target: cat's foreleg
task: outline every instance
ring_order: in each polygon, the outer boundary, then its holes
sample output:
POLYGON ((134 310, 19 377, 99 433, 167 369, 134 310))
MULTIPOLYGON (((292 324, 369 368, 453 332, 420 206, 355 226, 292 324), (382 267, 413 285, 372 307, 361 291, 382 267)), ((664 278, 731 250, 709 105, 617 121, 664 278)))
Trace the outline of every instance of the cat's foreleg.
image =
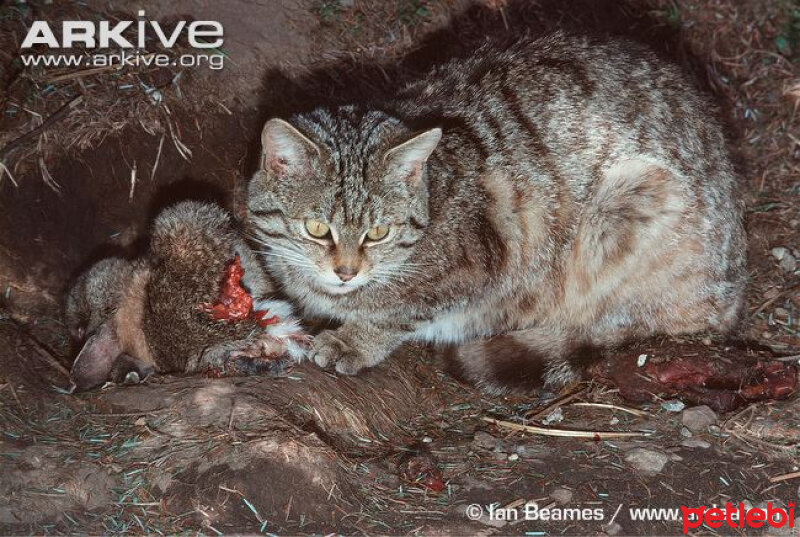
POLYGON ((333 367, 339 374, 354 375, 365 368, 375 366, 387 358, 407 337, 406 332, 388 327, 365 324, 352 324, 346 323, 335 330, 326 330, 315 337, 311 353, 311 357, 317 365, 324 368, 333 367))

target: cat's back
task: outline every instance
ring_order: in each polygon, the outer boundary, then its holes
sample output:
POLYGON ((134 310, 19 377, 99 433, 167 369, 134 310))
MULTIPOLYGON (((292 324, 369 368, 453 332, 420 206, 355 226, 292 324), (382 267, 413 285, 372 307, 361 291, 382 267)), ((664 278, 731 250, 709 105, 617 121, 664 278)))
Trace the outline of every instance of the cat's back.
POLYGON ((401 100, 406 99, 408 113, 416 107, 418 113, 437 110, 444 114, 457 111, 483 113, 492 108, 486 105, 512 104, 516 101, 528 111, 559 112, 576 107, 581 108, 602 102, 606 111, 623 105, 630 115, 644 112, 633 99, 639 100, 653 92, 666 99, 674 98, 700 105, 705 103, 678 66, 660 58, 646 46, 628 40, 572 35, 559 32, 537 38, 526 36, 507 46, 488 42, 467 57, 454 59, 435 68, 400 92, 401 100))
POLYGON ((473 161, 516 168, 525 163, 531 174, 570 181, 578 191, 604 166, 625 155, 648 154, 659 160, 672 162, 681 174, 699 176, 710 166, 727 166, 723 138, 711 104, 692 84, 679 67, 658 57, 648 47, 625 40, 572 36, 561 32, 540 38, 524 37, 508 47, 486 44, 469 57, 453 59, 401 91, 400 108, 405 120, 442 124, 446 134, 444 140, 451 154, 458 154, 461 161, 466 152, 481 157, 473 161), (532 160, 539 163, 540 169, 530 169, 532 160))

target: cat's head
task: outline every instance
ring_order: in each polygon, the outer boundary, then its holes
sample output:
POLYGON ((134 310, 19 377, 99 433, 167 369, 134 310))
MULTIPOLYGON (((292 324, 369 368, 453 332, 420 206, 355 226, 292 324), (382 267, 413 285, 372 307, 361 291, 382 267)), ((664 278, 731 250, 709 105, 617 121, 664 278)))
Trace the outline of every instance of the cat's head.
POLYGON ((428 223, 428 193, 426 175, 426 162, 441 138, 441 129, 412 131, 396 119, 376 111, 362 111, 352 107, 343 107, 333 110, 319 110, 294 117, 288 122, 278 119, 268 121, 262 132, 262 159, 260 168, 251 181, 248 193, 248 216, 257 239, 268 247, 264 254, 270 267, 310 286, 316 291, 332 295, 341 295, 371 284, 385 284, 408 275, 417 270, 409 260, 428 223))

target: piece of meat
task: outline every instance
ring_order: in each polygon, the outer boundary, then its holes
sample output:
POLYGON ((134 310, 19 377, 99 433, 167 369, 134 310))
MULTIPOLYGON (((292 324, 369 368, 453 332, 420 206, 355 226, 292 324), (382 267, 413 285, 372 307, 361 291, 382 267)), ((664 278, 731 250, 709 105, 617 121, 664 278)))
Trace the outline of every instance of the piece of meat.
POLYGON ((796 366, 773 360, 770 352, 763 349, 745 349, 734 347, 709 347, 697 344, 669 343, 661 346, 618 351, 593 368, 593 375, 599 380, 615 385, 622 397, 630 401, 639 403, 651 401, 657 397, 678 397, 692 404, 706 405, 720 412, 730 411, 754 401, 785 398, 794 394, 797 388, 798 374, 796 366), (642 368, 637 365, 638 356, 645 350, 652 358, 642 368))
POLYGON ((238 255, 226 266, 217 300, 214 304, 205 303, 199 305, 200 309, 209 314, 212 320, 227 322, 236 322, 246 319, 251 316, 253 309, 253 299, 241 284, 245 271, 241 264, 241 260, 238 255))
POLYGON ((199 309, 207 313, 213 321, 228 322, 236 322, 248 319, 253 319, 259 327, 264 328, 271 325, 280 323, 279 316, 271 315, 265 310, 253 310, 254 303, 253 299, 241 283, 246 271, 242 266, 238 254, 225 268, 217 301, 211 304, 207 303, 199 304, 199 309))

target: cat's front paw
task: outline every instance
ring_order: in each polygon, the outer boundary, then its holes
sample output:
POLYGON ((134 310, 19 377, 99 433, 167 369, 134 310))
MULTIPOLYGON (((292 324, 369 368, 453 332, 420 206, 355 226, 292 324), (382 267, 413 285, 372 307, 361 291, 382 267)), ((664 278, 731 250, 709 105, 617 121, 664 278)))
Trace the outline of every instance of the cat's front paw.
POLYGON ((331 331, 325 331, 314 338, 313 348, 311 352, 311 356, 315 363, 322 368, 335 367, 336 372, 345 375, 355 375, 362 369, 368 366, 368 362, 360 352, 338 337, 331 331))

